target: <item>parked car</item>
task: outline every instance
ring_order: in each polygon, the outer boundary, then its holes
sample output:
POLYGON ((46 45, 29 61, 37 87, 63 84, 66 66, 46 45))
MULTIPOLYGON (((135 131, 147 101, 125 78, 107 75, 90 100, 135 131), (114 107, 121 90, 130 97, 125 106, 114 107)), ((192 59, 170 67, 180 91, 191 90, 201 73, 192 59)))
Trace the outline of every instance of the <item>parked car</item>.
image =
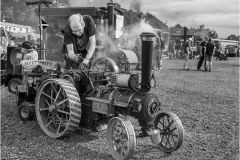
POLYGON ((233 45, 229 45, 227 46, 226 46, 229 52, 228 55, 230 57, 237 57, 237 50, 238 46, 233 45))

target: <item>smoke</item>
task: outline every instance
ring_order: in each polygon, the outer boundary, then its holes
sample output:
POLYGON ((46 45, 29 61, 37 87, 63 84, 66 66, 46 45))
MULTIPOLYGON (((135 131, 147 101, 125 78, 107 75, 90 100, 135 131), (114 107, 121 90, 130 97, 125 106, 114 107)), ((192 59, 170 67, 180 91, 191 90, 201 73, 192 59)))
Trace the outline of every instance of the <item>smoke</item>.
POLYGON ((196 31, 195 35, 198 37, 201 37, 199 38, 204 39, 204 37, 208 37, 208 32, 206 30, 202 30, 200 31, 196 31))
POLYGON ((129 49, 133 49, 137 45, 139 45, 137 41, 139 41, 140 37, 140 35, 144 32, 148 32, 155 33, 154 30, 154 28, 147 23, 146 24, 145 20, 142 20, 142 21, 136 24, 130 28, 124 31, 124 33, 121 38, 124 41, 124 45, 123 46, 129 49))
POLYGON ((140 0, 135 0, 131 2, 130 5, 130 9, 136 12, 140 12, 141 11, 142 3, 140 0))
POLYGON ((155 33, 154 28, 147 23, 146 24, 145 20, 142 20, 142 21, 136 24, 130 28, 125 29, 122 36, 118 39, 114 41, 112 37, 110 36, 109 35, 107 31, 101 32, 103 36, 97 38, 100 39, 105 47, 105 50, 98 55, 101 57, 105 56, 115 59, 118 55, 117 56, 119 49, 125 49, 134 51, 137 55, 138 58, 141 58, 141 40, 140 35, 144 32, 148 32, 155 33))

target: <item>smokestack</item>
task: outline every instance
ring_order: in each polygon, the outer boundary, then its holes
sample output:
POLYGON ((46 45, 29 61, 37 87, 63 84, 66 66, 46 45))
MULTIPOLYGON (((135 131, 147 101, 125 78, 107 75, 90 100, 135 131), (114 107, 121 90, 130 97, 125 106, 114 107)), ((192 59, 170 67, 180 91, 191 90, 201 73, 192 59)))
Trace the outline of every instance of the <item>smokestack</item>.
POLYGON ((184 42, 186 42, 187 38, 187 27, 184 27, 184 42))
POLYGON ((107 3, 108 9, 108 30, 111 32, 113 32, 114 22, 114 8, 115 4, 113 3, 107 3))
POLYGON ((151 33, 144 32, 139 36, 141 37, 142 45, 142 67, 141 72, 142 70, 141 77, 141 93, 145 93, 149 91, 150 89, 150 81, 152 69, 152 65, 153 47, 153 43, 155 40, 155 34, 151 33))

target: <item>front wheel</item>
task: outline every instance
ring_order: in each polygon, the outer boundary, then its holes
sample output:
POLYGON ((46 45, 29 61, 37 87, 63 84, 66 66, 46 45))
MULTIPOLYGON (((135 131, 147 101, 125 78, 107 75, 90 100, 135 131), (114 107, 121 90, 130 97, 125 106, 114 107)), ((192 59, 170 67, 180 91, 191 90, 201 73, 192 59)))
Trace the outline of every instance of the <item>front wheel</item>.
POLYGON ((118 117, 113 117, 109 122, 107 128, 107 137, 108 145, 111 155, 116 159, 120 160, 124 160, 129 159, 132 155, 136 147, 136 138, 134 130, 132 125, 131 125, 130 121, 124 118, 118 117))
POLYGON ((35 114, 35 109, 33 105, 32 105, 28 102, 25 101, 21 103, 18 109, 18 113, 21 120, 23 121, 32 120, 34 118, 35 114))
POLYGON ((158 145, 159 148, 163 151, 169 153, 175 151, 180 148, 184 138, 184 130, 181 122, 177 115, 171 112, 161 112, 161 113, 157 115, 154 121, 154 127, 160 131, 160 142, 158 145))
POLYGON ((12 93, 16 94, 17 90, 17 86, 22 84, 22 80, 19 78, 14 78, 10 80, 8 84, 8 91, 12 93))

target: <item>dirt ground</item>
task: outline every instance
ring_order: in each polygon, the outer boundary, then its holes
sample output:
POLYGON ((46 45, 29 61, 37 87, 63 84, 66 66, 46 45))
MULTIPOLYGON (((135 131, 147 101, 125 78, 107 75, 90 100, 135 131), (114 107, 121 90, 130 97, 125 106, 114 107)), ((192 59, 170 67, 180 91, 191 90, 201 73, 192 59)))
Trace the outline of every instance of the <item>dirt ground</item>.
MULTIPOLYGON (((171 60, 165 59, 163 63, 163 70, 155 73, 157 81, 157 85, 153 92, 156 93, 161 101, 163 111, 171 111, 178 115, 182 122, 185 133, 184 141, 180 149, 170 154, 166 154, 157 148, 152 146, 149 138, 137 139, 137 146, 132 158, 134 160, 157 160, 161 159, 168 160, 239 160, 239 59, 230 57, 228 61, 213 61, 213 67, 212 72, 208 72, 196 71, 197 59, 191 60, 189 65, 191 69, 187 71, 182 70, 183 66, 183 60, 171 60)), ((1 159, 8 160, 18 159, 23 160, 91 160, 99 159, 104 160, 111 160, 113 159, 108 150, 105 131, 94 133, 94 132, 78 130, 69 137, 56 140, 48 137, 41 130, 36 119, 23 123, 18 116, 17 111, 17 106, 15 100, 15 96, 3 88, 1 91, 1 159)), ((139 130, 138 123, 134 120, 130 119, 137 133, 139 130)))

